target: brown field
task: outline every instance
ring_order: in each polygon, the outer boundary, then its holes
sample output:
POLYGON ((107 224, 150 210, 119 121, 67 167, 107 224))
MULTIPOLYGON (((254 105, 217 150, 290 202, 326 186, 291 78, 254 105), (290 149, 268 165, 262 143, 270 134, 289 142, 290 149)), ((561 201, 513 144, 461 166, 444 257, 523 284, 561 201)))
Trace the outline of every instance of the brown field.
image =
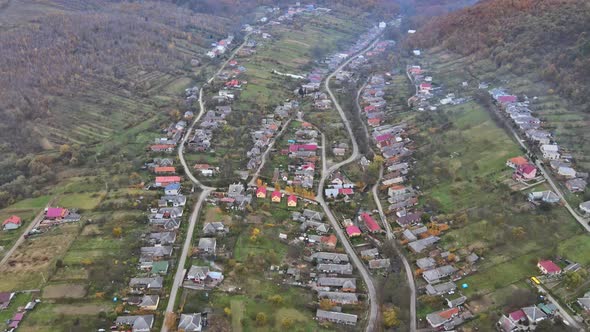
POLYGON ((95 315, 99 312, 103 311, 106 312, 110 311, 113 308, 107 305, 91 304, 78 304, 74 305, 61 305, 55 306, 53 310, 56 314, 73 315, 95 315))
POLYGON ((86 294, 86 286, 82 284, 58 284, 46 286, 43 290, 43 294, 42 297, 46 299, 71 298, 83 298, 86 294))
POLYGON ((69 247, 72 242, 76 237, 78 225, 64 225, 50 231, 46 234, 27 240, 20 246, 16 250, 5 265, 0 268, 0 290, 12 290, 36 288, 40 287, 44 279, 49 277, 48 273, 54 263, 54 259, 61 256, 69 247))

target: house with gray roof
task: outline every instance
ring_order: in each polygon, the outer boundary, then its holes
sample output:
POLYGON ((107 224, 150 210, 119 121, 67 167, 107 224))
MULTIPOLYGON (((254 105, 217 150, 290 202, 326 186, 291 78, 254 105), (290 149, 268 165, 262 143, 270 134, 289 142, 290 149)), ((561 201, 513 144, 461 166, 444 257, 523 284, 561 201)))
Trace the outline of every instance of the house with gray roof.
POLYGON ((411 241, 408 245, 414 252, 419 253, 431 246, 440 240, 440 238, 436 236, 429 236, 429 237, 412 242, 411 241))
POLYGON ((449 276, 459 270, 456 269, 456 268, 450 265, 446 265, 434 269, 423 272, 422 276, 429 284, 433 284, 438 283, 441 279, 446 277, 449 276))
POLYGON ((225 234, 230 230, 223 223, 219 222, 208 222, 204 224, 203 231, 204 235, 221 235, 225 234))
POLYGON ((317 270, 320 272, 328 273, 343 274, 348 275, 352 274, 353 270, 353 268, 351 264, 350 263, 346 264, 325 264, 321 263, 317 265, 317 270))
POLYGON ((318 293, 318 297, 321 299, 328 299, 337 304, 355 304, 359 302, 358 296, 356 293, 338 292, 322 291, 318 293))
POLYGON ((344 292, 354 292, 356 289, 356 278, 348 278, 326 277, 320 277, 317 281, 317 286, 322 287, 327 287, 340 288, 344 292))
POLYGON ((318 309, 316 312, 316 319, 320 321, 328 321, 339 324, 356 325, 357 321, 357 315, 350 314, 338 312, 328 311, 318 309))
POLYGON ((202 331, 202 317, 201 313, 195 313, 191 314, 181 314, 178 326, 178 330, 181 330, 187 332, 198 332, 202 331))
POLYGON ((590 292, 586 292, 583 297, 577 299, 578 304, 585 310, 588 311, 590 311, 590 292))
POLYGON ((426 258, 421 258, 416 261, 417 266, 421 269, 424 270, 428 270, 433 268, 436 267, 436 262, 434 258, 428 257, 424 257, 426 258))
POLYGON ((327 252, 317 252, 315 253, 310 257, 319 263, 331 263, 338 264, 345 263, 349 262, 349 258, 347 254, 343 254, 327 252))
POLYGON ((144 277, 132 278, 130 280, 129 285, 132 289, 136 291, 151 290, 158 290, 162 288, 163 284, 163 277, 157 276, 159 277, 150 277, 142 278, 144 277))
POLYGON ((149 238, 150 243, 164 245, 169 244, 173 244, 176 240, 176 234, 175 232, 167 231, 169 232, 150 233, 149 238))
POLYGON ((198 249, 201 254, 214 255, 215 255, 216 251, 216 239, 214 238, 200 238, 199 241, 198 245, 198 249))
POLYGON ((391 262, 389 258, 385 259, 374 259, 369 261, 368 264, 370 269, 376 269, 389 268, 391 264, 391 262))
POLYGON ((360 251, 360 256, 364 258, 365 257, 371 258, 375 258, 379 256, 379 252, 377 248, 371 248, 373 249, 368 249, 360 251))
POLYGON ((538 324, 541 321, 547 318, 547 315, 541 310, 538 307, 534 306, 530 306, 532 307, 526 307, 522 308, 522 310, 525 314, 527 318, 530 323, 538 324))
POLYGON ((126 328, 129 327, 131 328, 132 332, 149 332, 153 325, 154 319, 153 315, 136 315, 132 316, 119 316, 115 321, 115 325, 126 328))
POLYGON ((402 234, 405 239, 409 242, 412 242, 417 240, 417 237, 413 234, 411 230, 407 229, 405 229, 402 234))
POLYGON ((160 298, 159 295, 144 295, 141 300, 141 301, 138 305, 140 309, 145 310, 156 310, 159 303, 160 298))
POLYGON ((590 201, 585 201, 587 202, 580 203, 579 206, 580 210, 586 214, 590 214, 590 201))
POLYGON ((141 250, 141 256, 145 258, 158 259, 159 259, 163 257, 169 257, 171 254, 173 249, 172 246, 168 246, 154 245, 156 246, 148 247, 142 247, 141 250))
POLYGON ((456 290, 457 286, 454 282, 443 282, 445 283, 432 284, 428 284, 426 287, 426 293, 429 295, 440 295, 448 293, 452 291, 456 290))

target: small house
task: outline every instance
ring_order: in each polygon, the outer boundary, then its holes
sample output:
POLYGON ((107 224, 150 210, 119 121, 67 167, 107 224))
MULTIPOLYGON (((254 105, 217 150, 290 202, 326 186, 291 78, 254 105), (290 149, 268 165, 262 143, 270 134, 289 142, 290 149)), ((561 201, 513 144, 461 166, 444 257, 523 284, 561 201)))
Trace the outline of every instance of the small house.
POLYGON ((362 234, 360 229, 358 226, 352 225, 347 227, 346 226, 346 231, 349 237, 356 237, 361 235, 362 234))
POLYGON ((266 198, 266 196, 267 190, 265 186, 261 186, 257 188, 256 193, 256 197, 259 198, 266 198))
POLYGON ((579 204, 579 206, 580 210, 586 214, 590 214, 590 201, 586 201, 584 202, 579 204))
POLYGON ((3 226, 4 230, 13 230, 18 228, 22 225, 22 221, 21 218, 15 215, 12 215, 3 222, 3 226))
POLYGON ((294 195, 289 195, 287 201, 288 208, 289 207, 296 207, 297 205, 297 197, 294 195))
POLYGON ((556 265, 553 261, 549 260, 544 260, 538 262, 537 266, 541 272, 542 273, 546 275, 551 275, 560 274, 562 271, 560 267, 556 265))
POLYGON ((181 330, 187 332, 198 332, 202 331, 202 317, 201 313, 195 313, 191 314, 181 314, 178 326, 178 330, 181 330))
POLYGON ((172 183, 165 186, 165 195, 171 195, 169 196, 179 195, 181 186, 180 183, 172 183))
POLYGON ((276 203, 280 203, 281 201, 282 195, 280 191, 281 190, 276 190, 272 192, 271 197, 271 202, 276 203))

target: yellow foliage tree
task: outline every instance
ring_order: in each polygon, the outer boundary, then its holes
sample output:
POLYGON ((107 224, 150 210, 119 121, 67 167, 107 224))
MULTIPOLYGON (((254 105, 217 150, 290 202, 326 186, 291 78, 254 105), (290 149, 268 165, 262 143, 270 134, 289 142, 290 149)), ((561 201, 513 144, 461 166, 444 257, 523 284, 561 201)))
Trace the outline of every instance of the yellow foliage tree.
POLYGON ((391 328, 399 325, 400 322, 398 318, 398 314, 396 308, 388 308, 390 309, 385 309, 383 312, 383 323, 386 328, 391 328))
POLYGON ((319 301, 319 305, 320 309, 328 311, 332 309, 334 306, 333 302, 329 299, 325 298, 319 301))
POLYGON ((120 227, 114 227, 112 231, 113 236, 119 238, 122 236, 122 228, 120 227))
POLYGON ((232 313, 230 308, 229 307, 225 307, 224 310, 224 314, 229 317, 230 315, 231 317, 231 313, 232 313))

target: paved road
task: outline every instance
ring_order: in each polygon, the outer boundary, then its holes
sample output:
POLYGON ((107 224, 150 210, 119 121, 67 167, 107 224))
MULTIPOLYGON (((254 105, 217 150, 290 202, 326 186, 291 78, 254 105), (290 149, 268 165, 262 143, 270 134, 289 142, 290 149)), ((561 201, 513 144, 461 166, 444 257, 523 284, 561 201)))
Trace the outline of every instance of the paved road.
POLYGON ((21 235, 16 241, 13 245, 3 257, 0 263, 0 267, 4 265, 10 258, 16 249, 23 243, 25 239, 25 235, 31 231, 31 230, 37 226, 42 219, 44 215, 45 209, 49 207, 55 199, 54 197, 45 207, 45 208, 40 211, 30 223, 21 235))
POLYGON ((416 316, 416 290, 413 272, 409 263, 405 256, 396 245, 391 226, 387 220, 383 210, 381 202, 378 195, 378 186, 383 175, 383 166, 380 170, 379 178, 372 188, 373 197, 378 208, 380 217, 383 225, 386 227, 387 239, 391 242, 397 254, 401 259, 406 273, 406 277, 410 290, 410 331, 415 332, 417 327, 416 326, 417 317, 416 316))
MULTIPOLYGON (((192 168, 188 166, 184 157, 184 148, 187 141, 193 128, 203 115, 206 110, 205 104, 203 100, 203 86, 199 91, 199 112, 185 134, 178 148, 178 156, 186 174, 191 181, 199 188, 203 190, 200 195, 189 220, 189 226, 178 264, 174 280, 170 293, 168 304, 165 313, 165 320, 162 327, 161 332, 168 332, 167 324, 168 314, 174 312, 174 308, 179 288, 181 287, 184 276, 184 267, 188 254, 189 249, 192 244, 194 229, 197 222, 200 210, 206 198, 215 188, 203 185, 192 173, 192 168)), ((247 34, 242 44, 233 51, 230 56, 206 83, 210 84, 215 78, 226 66, 234 57, 237 52, 246 44, 250 34, 247 34)))
POLYGON ((255 173, 254 173, 252 178, 248 184, 248 186, 253 186, 255 185, 258 178, 262 169, 263 168, 269 153, 272 148, 277 140, 281 137, 288 127, 292 119, 289 119, 283 126, 283 127, 279 133, 274 137, 263 154, 261 162, 258 168, 255 173))
POLYGON ((342 228, 332 213, 330 209, 324 200, 322 195, 327 177, 333 172, 341 167, 353 162, 359 157, 358 146, 349 122, 345 114, 330 88, 330 81, 337 72, 341 70, 353 60, 371 49, 379 40, 378 36, 370 45, 353 56, 343 63, 326 78, 324 86, 347 129, 352 141, 353 151, 349 158, 326 169, 325 156, 325 146, 322 150, 323 167, 322 172, 322 176, 318 185, 318 195, 316 198, 317 202, 321 205, 332 226, 335 231, 338 238, 351 258, 353 263, 360 273, 367 287, 368 296, 370 307, 369 315, 367 321, 366 331, 371 332, 377 330, 377 323, 379 312, 376 289, 370 274, 365 266, 357 255, 354 249, 345 235, 342 228))
MULTIPOLYGON (((192 246, 194 229, 198 219, 200 210, 205 200, 213 189, 211 188, 206 188, 201 192, 198 200, 195 205, 189 221, 189 225, 180 257, 178 262, 177 269, 171 291, 166 311, 166 313, 173 312, 179 288, 182 286, 185 272, 185 266, 189 250, 192 246)), ((167 331, 166 324, 164 324, 161 331, 165 332, 167 331)))
POLYGON ((542 292, 546 298, 550 300, 558 309, 563 319, 567 321, 570 325, 572 327, 579 329, 579 331, 583 331, 584 329, 580 326, 579 322, 572 317, 559 303, 540 285, 533 284, 536 286, 538 290, 542 292))

